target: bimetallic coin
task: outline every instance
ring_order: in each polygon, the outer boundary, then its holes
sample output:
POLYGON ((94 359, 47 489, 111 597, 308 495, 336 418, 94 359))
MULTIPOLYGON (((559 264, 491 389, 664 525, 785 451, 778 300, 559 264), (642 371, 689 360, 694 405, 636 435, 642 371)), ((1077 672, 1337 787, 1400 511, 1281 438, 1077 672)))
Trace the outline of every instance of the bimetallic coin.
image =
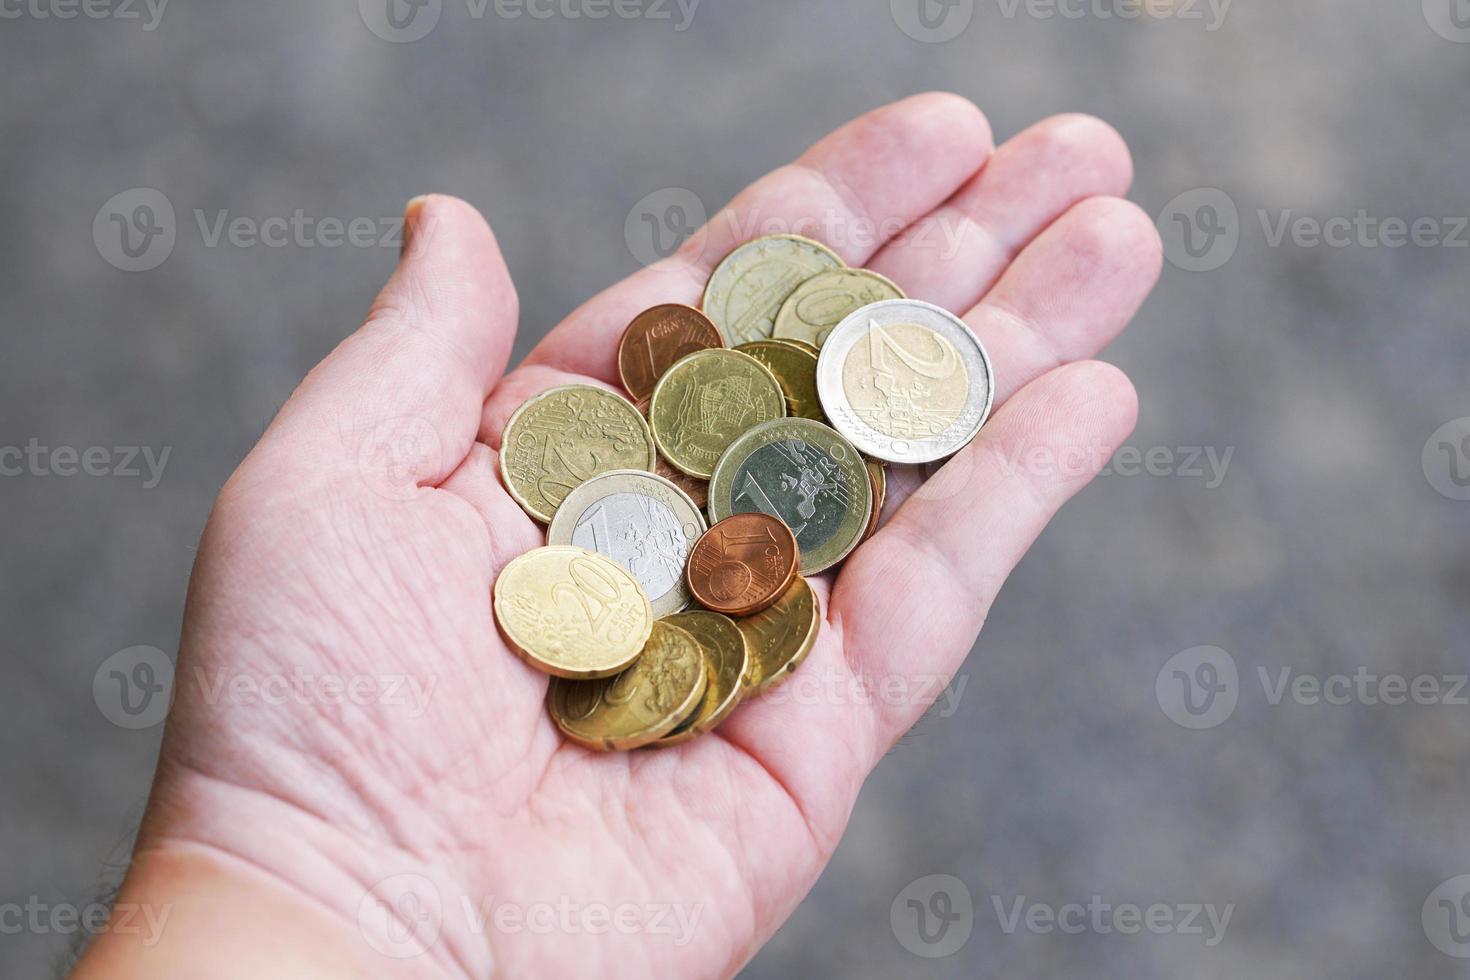
POLYGON ((708 681, 703 698, 693 714, 657 743, 661 746, 677 745, 713 730, 738 706, 743 692, 742 680, 748 671, 749 654, 745 636, 733 620, 720 614, 701 610, 678 613, 665 621, 679 627, 691 634, 701 646, 707 662, 708 681))
POLYGON ((690 552, 687 567, 688 590, 700 604, 714 611, 740 617, 752 615, 774 603, 787 589, 797 574, 798 548, 794 534, 780 519, 764 513, 748 512, 734 515, 719 522, 701 537, 690 552))
POLYGON ((636 401, 651 394, 658 380, 671 365, 686 355, 700 350, 725 346, 719 330, 702 311, 680 304, 666 304, 653 307, 635 317, 623 334, 618 351, 618 370, 623 386, 636 401))
POLYGON ((548 545, 576 545, 612 558, 634 575, 648 597, 656 619, 677 612, 689 604, 689 595, 683 576, 691 549, 708 527, 700 508, 676 485, 656 475, 636 470, 621 470, 599 475, 574 490, 557 510, 548 529, 548 545))
POLYGON ((703 310, 720 329, 729 346, 771 337, 778 313, 789 296, 804 282, 818 273, 845 267, 842 259, 825 246, 813 240, 794 235, 773 235, 755 239, 736 248, 720 262, 711 275, 703 299, 703 310))
POLYGON ((786 416, 785 396, 773 373, 748 354, 723 349, 702 351, 685 357, 667 371, 656 387, 650 403, 649 416, 657 448, 674 467, 692 476, 709 480, 717 461, 731 442, 754 425, 786 416))
POLYGON ((569 739, 588 748, 604 751, 625 751, 656 742, 697 709, 708 682, 708 669, 703 649, 691 634, 664 621, 657 621, 636 663, 617 676, 599 681, 553 680, 548 689, 548 706, 554 722, 569 739))
POLYGON ((882 461, 870 459, 863 460, 869 475, 873 496, 873 507, 868 527, 861 540, 865 541, 877 531, 886 499, 887 487, 887 477, 886 466, 882 461))
POLYGON ((754 357, 770 370, 781 386, 786 398, 788 416, 824 420, 816 384, 817 352, 804 346, 799 347, 789 342, 769 340, 741 344, 736 350, 754 357))
POLYGON ((871 482, 860 453, 844 437, 824 424, 806 419, 783 419, 757 426, 735 441, 721 458, 711 481, 709 514, 716 523, 736 513, 759 511, 781 519, 794 532, 800 551, 800 574, 809 575, 824 570, 845 558, 857 545, 869 524, 873 502, 871 482))
POLYGON ((501 475, 511 496, 535 519, 548 524, 558 506, 571 491, 593 477, 612 470, 629 469, 654 470, 657 452, 648 425, 634 406, 624 398, 592 385, 569 385, 550 389, 525 402, 511 417, 505 429, 499 459, 501 475))
POLYGON ((533 549, 508 563, 493 584, 493 607, 497 622, 510 647, 534 668, 557 677, 580 679, 605 678, 619 673, 637 658, 644 647, 654 623, 653 611, 637 580, 619 564, 602 555, 581 548, 564 546, 533 549))
POLYGON ((994 389, 992 364, 982 344, 958 317, 934 305, 913 300, 895 300, 870 305, 852 313, 831 333, 819 357, 818 386, 822 404, 831 424, 863 452, 889 462, 919 464, 949 457, 973 440, 990 413, 994 389))
POLYGON ((896 284, 879 274, 863 269, 840 269, 822 273, 806 281, 786 300, 777 316, 773 337, 800 340, 820 348, 833 329, 847 316, 858 308, 877 302, 904 298, 905 294, 896 284))
POLYGON ((750 652, 749 668, 743 681, 745 697, 770 690, 782 683, 804 660, 812 648, 819 632, 820 610, 817 598, 805 579, 798 578, 775 604, 759 614, 736 621, 736 625, 745 636, 750 652))

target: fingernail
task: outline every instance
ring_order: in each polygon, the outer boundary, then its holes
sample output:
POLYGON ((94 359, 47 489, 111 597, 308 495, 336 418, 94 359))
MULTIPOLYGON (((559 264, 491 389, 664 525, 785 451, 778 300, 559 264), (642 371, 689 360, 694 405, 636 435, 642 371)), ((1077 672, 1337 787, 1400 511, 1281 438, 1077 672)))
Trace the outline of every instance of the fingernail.
POLYGON ((404 209, 404 224, 401 237, 400 254, 400 260, 408 249, 414 236, 416 230, 420 212, 430 195, 418 195, 409 200, 404 209))

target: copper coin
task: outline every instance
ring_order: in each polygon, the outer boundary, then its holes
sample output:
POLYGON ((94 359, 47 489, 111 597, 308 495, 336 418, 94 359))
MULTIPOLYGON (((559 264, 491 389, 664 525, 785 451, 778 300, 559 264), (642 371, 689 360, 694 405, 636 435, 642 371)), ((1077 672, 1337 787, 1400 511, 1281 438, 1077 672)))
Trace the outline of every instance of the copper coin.
POLYGON ((686 575, 691 593, 700 604, 714 611, 737 617, 753 615, 769 607, 781 597, 794 580, 799 563, 798 547, 794 535, 784 522, 759 511, 736 514, 716 524, 698 540, 690 553, 686 575))
POLYGON ((635 317, 623 334, 618 351, 618 369, 622 384, 634 400, 649 396, 659 379, 671 365, 686 355, 705 349, 723 347, 722 335, 712 321, 699 310, 680 304, 666 304, 653 307, 635 317))

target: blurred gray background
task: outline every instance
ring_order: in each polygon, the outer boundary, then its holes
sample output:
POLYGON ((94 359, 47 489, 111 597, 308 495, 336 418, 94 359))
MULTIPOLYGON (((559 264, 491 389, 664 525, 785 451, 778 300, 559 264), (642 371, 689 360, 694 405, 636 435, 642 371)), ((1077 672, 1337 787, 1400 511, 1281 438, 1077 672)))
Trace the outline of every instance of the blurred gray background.
MULTIPOLYGON (((119 728, 94 702, 92 680, 108 656, 137 645, 175 652, 187 575, 211 498, 303 373, 356 324, 397 258, 393 247, 208 246, 193 214, 393 219, 411 196, 434 189, 467 197, 494 223, 523 300, 520 352, 592 292, 638 268, 624 225, 640 199, 665 187, 689 188, 712 208, 852 115, 915 91, 950 88, 981 105, 1001 140, 1047 114, 1079 109, 1113 122, 1135 151, 1137 201, 1173 232, 1163 281, 1129 333, 1105 355, 1132 374, 1143 400, 1135 447, 1169 449, 1151 473, 1106 475, 1066 510, 1019 569, 993 611, 952 718, 927 717, 876 771, 827 874, 746 977, 1450 977, 1470 975, 1464 882, 1439 885, 1470 871, 1469 706, 1273 699, 1260 674, 1435 677, 1444 696, 1470 657, 1470 490, 1470 422, 1435 431, 1470 414, 1469 209, 1470 5, 1458 0, 1164 2, 1113 0, 962 0, 929 8, 942 44, 910 37, 917 0, 699 4, 685 30, 672 18, 473 17, 466 0, 445 0, 436 29, 412 44, 376 37, 354 0, 307 3, 173 1, 157 21, 143 4, 60 20, 56 0, 25 0, 0 18, 0 323, 0 446, 169 447, 162 478, 22 473, 0 477, 4 654, 0 662, 0 903, 88 903, 120 865, 147 789, 161 728, 119 728), (1052 908, 1093 899, 1109 904, 1234 907, 1223 938, 1197 934, 1004 928, 1016 901, 1052 908), (134 188, 157 188, 177 211, 175 249, 159 267, 135 273, 93 221, 110 197, 134 188), (1192 648, 1220 647, 1238 674, 1225 698, 1177 725, 1179 676, 1209 680, 1192 648), (1271 236, 1281 217, 1357 218, 1371 221, 1335 246, 1271 236), (955 909, 967 893, 975 911, 935 945, 919 936, 907 896, 938 913, 932 874, 955 909), (1418 243, 1384 246, 1371 222, 1425 219, 1418 243), (1184 466, 1193 446, 1232 454, 1223 475, 1184 466)), ((0 930, 0 974, 43 977, 63 959, 72 936, 0 930)))

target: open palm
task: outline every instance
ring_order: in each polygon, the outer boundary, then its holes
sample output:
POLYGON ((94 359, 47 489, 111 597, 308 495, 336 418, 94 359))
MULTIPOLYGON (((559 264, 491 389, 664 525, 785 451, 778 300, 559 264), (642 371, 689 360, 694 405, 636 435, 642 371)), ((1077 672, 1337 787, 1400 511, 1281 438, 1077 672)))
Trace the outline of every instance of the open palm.
POLYGON ((770 937, 811 887, 838 842, 864 777, 886 749, 923 713, 968 653, 998 588, 1053 512, 1092 477, 1135 422, 1135 395, 1123 375, 1088 358, 1118 334, 1156 281, 1161 252, 1150 220, 1120 195, 1132 176, 1123 141, 1097 120, 1070 115, 1041 122, 993 152, 987 122, 958 96, 923 95, 883 108, 847 125, 745 191, 677 254, 606 290, 549 333, 520 367, 504 374, 518 318, 516 296, 492 233, 469 205, 441 196, 414 202, 404 258, 363 326, 310 374, 222 492, 205 534, 190 590, 173 708, 140 849, 192 845, 245 862, 335 913, 393 969, 439 976, 712 976, 733 974, 770 937), (616 340, 635 313, 661 302, 697 303, 712 264, 742 239, 773 230, 825 237, 849 264, 883 272, 913 296, 963 313, 997 366, 997 412, 974 443, 930 477, 894 470, 884 527, 839 570, 813 580, 825 617, 815 649, 786 689, 744 705, 715 733, 677 748, 602 756, 564 741, 543 708, 546 680, 506 649, 491 615, 490 589, 500 567, 545 539, 502 489, 494 461, 505 420, 530 395, 569 381, 616 385, 616 340))

